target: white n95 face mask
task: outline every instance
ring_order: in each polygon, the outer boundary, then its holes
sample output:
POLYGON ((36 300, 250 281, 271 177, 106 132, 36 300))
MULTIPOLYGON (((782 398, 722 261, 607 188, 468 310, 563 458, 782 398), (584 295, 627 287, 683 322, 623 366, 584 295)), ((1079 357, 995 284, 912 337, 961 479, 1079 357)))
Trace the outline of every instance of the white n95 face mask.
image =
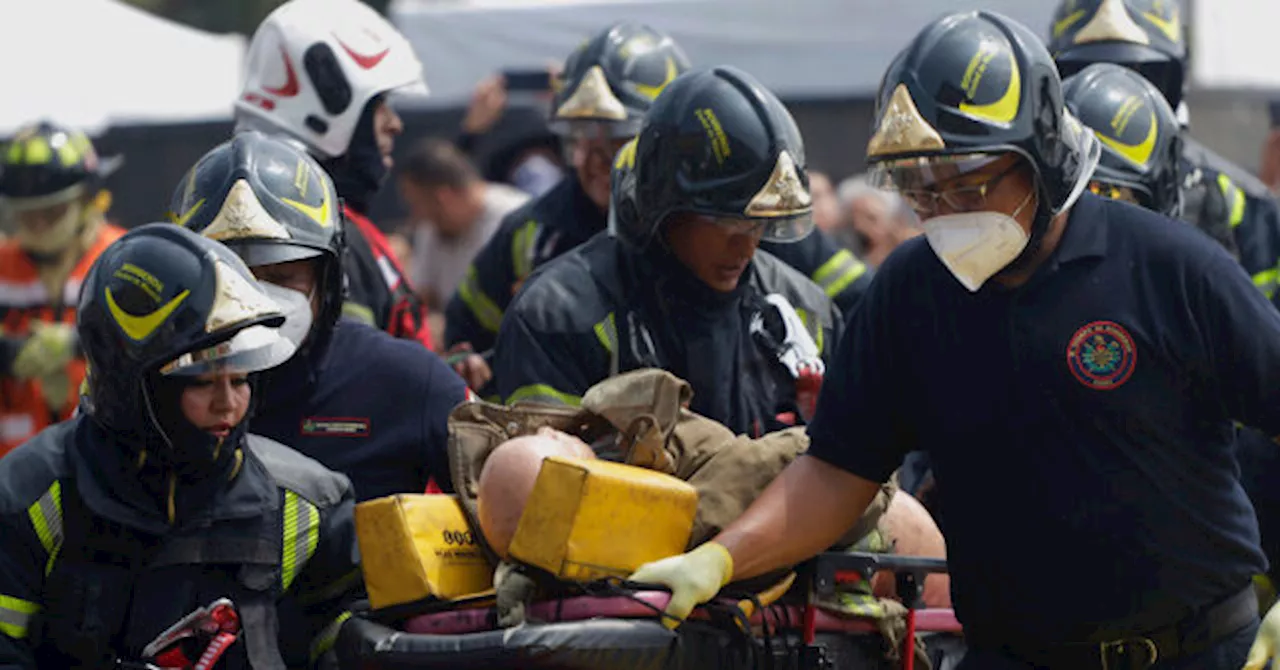
POLYGON ((957 213, 934 217, 924 221, 922 225, 931 248, 951 274, 971 293, 976 292, 993 276, 1013 262, 1029 244, 1029 235, 1015 218, 1031 200, 1033 193, 1029 193, 1012 215, 989 211, 957 213))
POLYGON ((279 305, 286 321, 279 327, 279 334, 294 344, 295 348, 301 347, 309 334, 313 321, 310 297, 298 291, 266 282, 258 282, 264 291, 279 305))

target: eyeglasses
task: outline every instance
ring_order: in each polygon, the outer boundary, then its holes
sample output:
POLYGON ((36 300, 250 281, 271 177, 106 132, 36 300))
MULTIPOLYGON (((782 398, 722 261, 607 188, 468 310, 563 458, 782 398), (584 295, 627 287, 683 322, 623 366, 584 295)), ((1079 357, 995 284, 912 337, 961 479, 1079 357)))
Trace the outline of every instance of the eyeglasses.
POLYGON ((936 215, 939 209, 939 202, 943 203, 949 211, 958 212, 982 211, 986 205, 988 194, 998 187, 1001 181, 1020 166, 1022 162, 1014 162, 1006 168, 981 184, 958 187, 944 190, 900 189, 896 191, 917 214, 922 220, 936 215))

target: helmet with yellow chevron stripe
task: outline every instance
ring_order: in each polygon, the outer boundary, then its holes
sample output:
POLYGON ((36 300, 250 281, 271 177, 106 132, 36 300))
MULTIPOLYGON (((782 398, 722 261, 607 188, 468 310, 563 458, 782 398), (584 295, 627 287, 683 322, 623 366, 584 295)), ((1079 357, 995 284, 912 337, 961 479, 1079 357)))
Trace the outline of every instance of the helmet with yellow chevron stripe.
POLYGON ((1114 198, 1130 200, 1142 206, 1175 218, 1181 215, 1182 201, 1178 166, 1182 149, 1181 130, 1175 113, 1158 89, 1150 82, 1131 70, 1111 63, 1097 63, 1086 68, 1063 82, 1066 105, 1084 125, 1091 128, 1102 144, 1102 155, 1089 187, 1096 193, 1114 198))
POLYGON ((172 222, 231 247, 258 276, 309 295, 316 306, 308 347, 312 349, 327 341, 333 325, 341 315, 344 292, 342 262, 345 246, 340 201, 330 178, 311 155, 288 140, 254 131, 241 131, 200 158, 184 177, 172 196, 169 215, 172 222), (308 287, 278 278, 299 265, 305 265, 304 272, 291 274, 313 277, 308 287))
POLYGON ((979 164, 988 157, 1010 154, 1018 156, 1033 170, 1036 187, 1037 221, 1032 231, 1033 241, 1046 229, 1049 219, 1067 209, 1084 189, 1099 157, 1098 141, 1065 109, 1060 80, 1050 56, 1038 37, 1023 25, 995 12, 978 11, 949 14, 926 26, 887 68, 877 98, 874 124, 866 155, 875 181, 904 194, 930 190, 935 184, 958 180, 968 164, 979 164))
POLYGON ((675 215, 687 215, 756 234, 772 242, 791 242, 805 237, 812 229, 812 205, 808 185, 804 144, 798 126, 782 102, 751 75, 730 66, 688 71, 668 85, 653 104, 636 139, 619 150, 614 163, 612 198, 619 210, 609 225, 620 240, 640 250, 649 246, 675 215))
POLYGON ((690 67, 690 62, 681 48, 669 35, 644 24, 621 22, 607 27, 576 48, 566 61, 563 71, 553 83, 554 94, 551 124, 552 131, 564 136, 570 135, 575 127, 585 123, 596 123, 606 128, 613 138, 629 138, 638 132, 643 116, 663 88, 690 67))
POLYGON ((90 140, 83 132, 45 120, 20 128, 4 148, 0 170, 0 193, 8 202, 36 206, 69 200, 83 193, 116 170, 123 161, 120 157, 100 158, 90 140))
POLYGON ((1118 64, 1133 70, 1150 81, 1161 91, 1171 107, 1176 110, 1182 102, 1185 90, 1188 53, 1182 19, 1183 13, 1181 0, 1062 0, 1054 15, 1050 30, 1048 46, 1064 79, 1095 63, 1104 62, 1118 64))
POLYGON ((103 180, 123 163, 120 157, 100 158, 88 137, 82 132, 45 120, 20 128, 0 152, 0 203, 20 245, 35 260, 42 262, 58 260, 79 241, 89 242, 110 203, 109 194, 102 189, 103 180))
MULTIPOLYGON (((193 468, 217 458, 210 440, 188 439, 199 434, 175 419, 176 391, 199 375, 222 372, 244 375, 275 367, 292 356, 298 347, 278 332, 285 319, 282 308, 254 278, 241 260, 225 246, 173 225, 158 223, 134 228, 103 251, 84 280, 77 316, 77 334, 89 366, 85 414, 115 437, 116 442, 153 458, 193 468)), ((243 434, 243 422, 235 429, 243 434)))

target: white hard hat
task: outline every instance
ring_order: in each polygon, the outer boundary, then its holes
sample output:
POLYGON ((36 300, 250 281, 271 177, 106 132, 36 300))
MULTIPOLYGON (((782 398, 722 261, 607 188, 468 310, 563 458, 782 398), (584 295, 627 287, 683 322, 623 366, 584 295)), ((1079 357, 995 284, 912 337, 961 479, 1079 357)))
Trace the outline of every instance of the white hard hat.
POLYGON ((255 32, 248 50, 243 88, 235 104, 237 120, 243 125, 288 133, 323 160, 346 154, 357 124, 368 101, 390 91, 427 94, 420 63, 407 39, 376 11, 358 0, 290 0, 269 14, 255 32))

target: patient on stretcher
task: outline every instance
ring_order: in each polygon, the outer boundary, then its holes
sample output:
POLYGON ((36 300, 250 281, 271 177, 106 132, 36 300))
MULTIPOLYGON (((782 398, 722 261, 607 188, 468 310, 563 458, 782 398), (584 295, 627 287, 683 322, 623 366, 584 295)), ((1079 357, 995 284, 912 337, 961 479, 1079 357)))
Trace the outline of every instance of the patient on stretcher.
MULTIPOLYGON (((506 440, 490 453, 481 470, 478 487, 478 518, 485 540, 498 556, 505 560, 545 458, 596 459, 593 449, 576 436, 545 426, 529 434, 506 440)), ((788 431, 754 440, 734 436, 725 446, 738 451, 717 454, 730 472, 708 473, 693 472, 687 480, 699 488, 698 517, 702 518, 688 544, 695 545, 708 539, 708 527, 718 528, 732 519, 720 517, 742 511, 789 460, 802 452, 808 441, 801 431, 788 431), (765 476, 742 481, 735 473, 752 466, 766 468, 765 476), (759 452, 773 455, 761 462, 759 452)), ((867 547, 867 535, 873 532, 880 546, 896 554, 937 558, 946 557, 943 537, 926 510, 908 494, 889 488, 869 527, 855 530, 844 539, 843 547, 862 541, 861 547, 867 547)), ((934 574, 927 579, 922 597, 926 607, 950 607, 948 576, 934 574)), ((882 572, 871 582, 876 597, 895 597, 894 577, 882 572)), ((706 466, 718 460, 704 456, 700 459, 706 466)))

